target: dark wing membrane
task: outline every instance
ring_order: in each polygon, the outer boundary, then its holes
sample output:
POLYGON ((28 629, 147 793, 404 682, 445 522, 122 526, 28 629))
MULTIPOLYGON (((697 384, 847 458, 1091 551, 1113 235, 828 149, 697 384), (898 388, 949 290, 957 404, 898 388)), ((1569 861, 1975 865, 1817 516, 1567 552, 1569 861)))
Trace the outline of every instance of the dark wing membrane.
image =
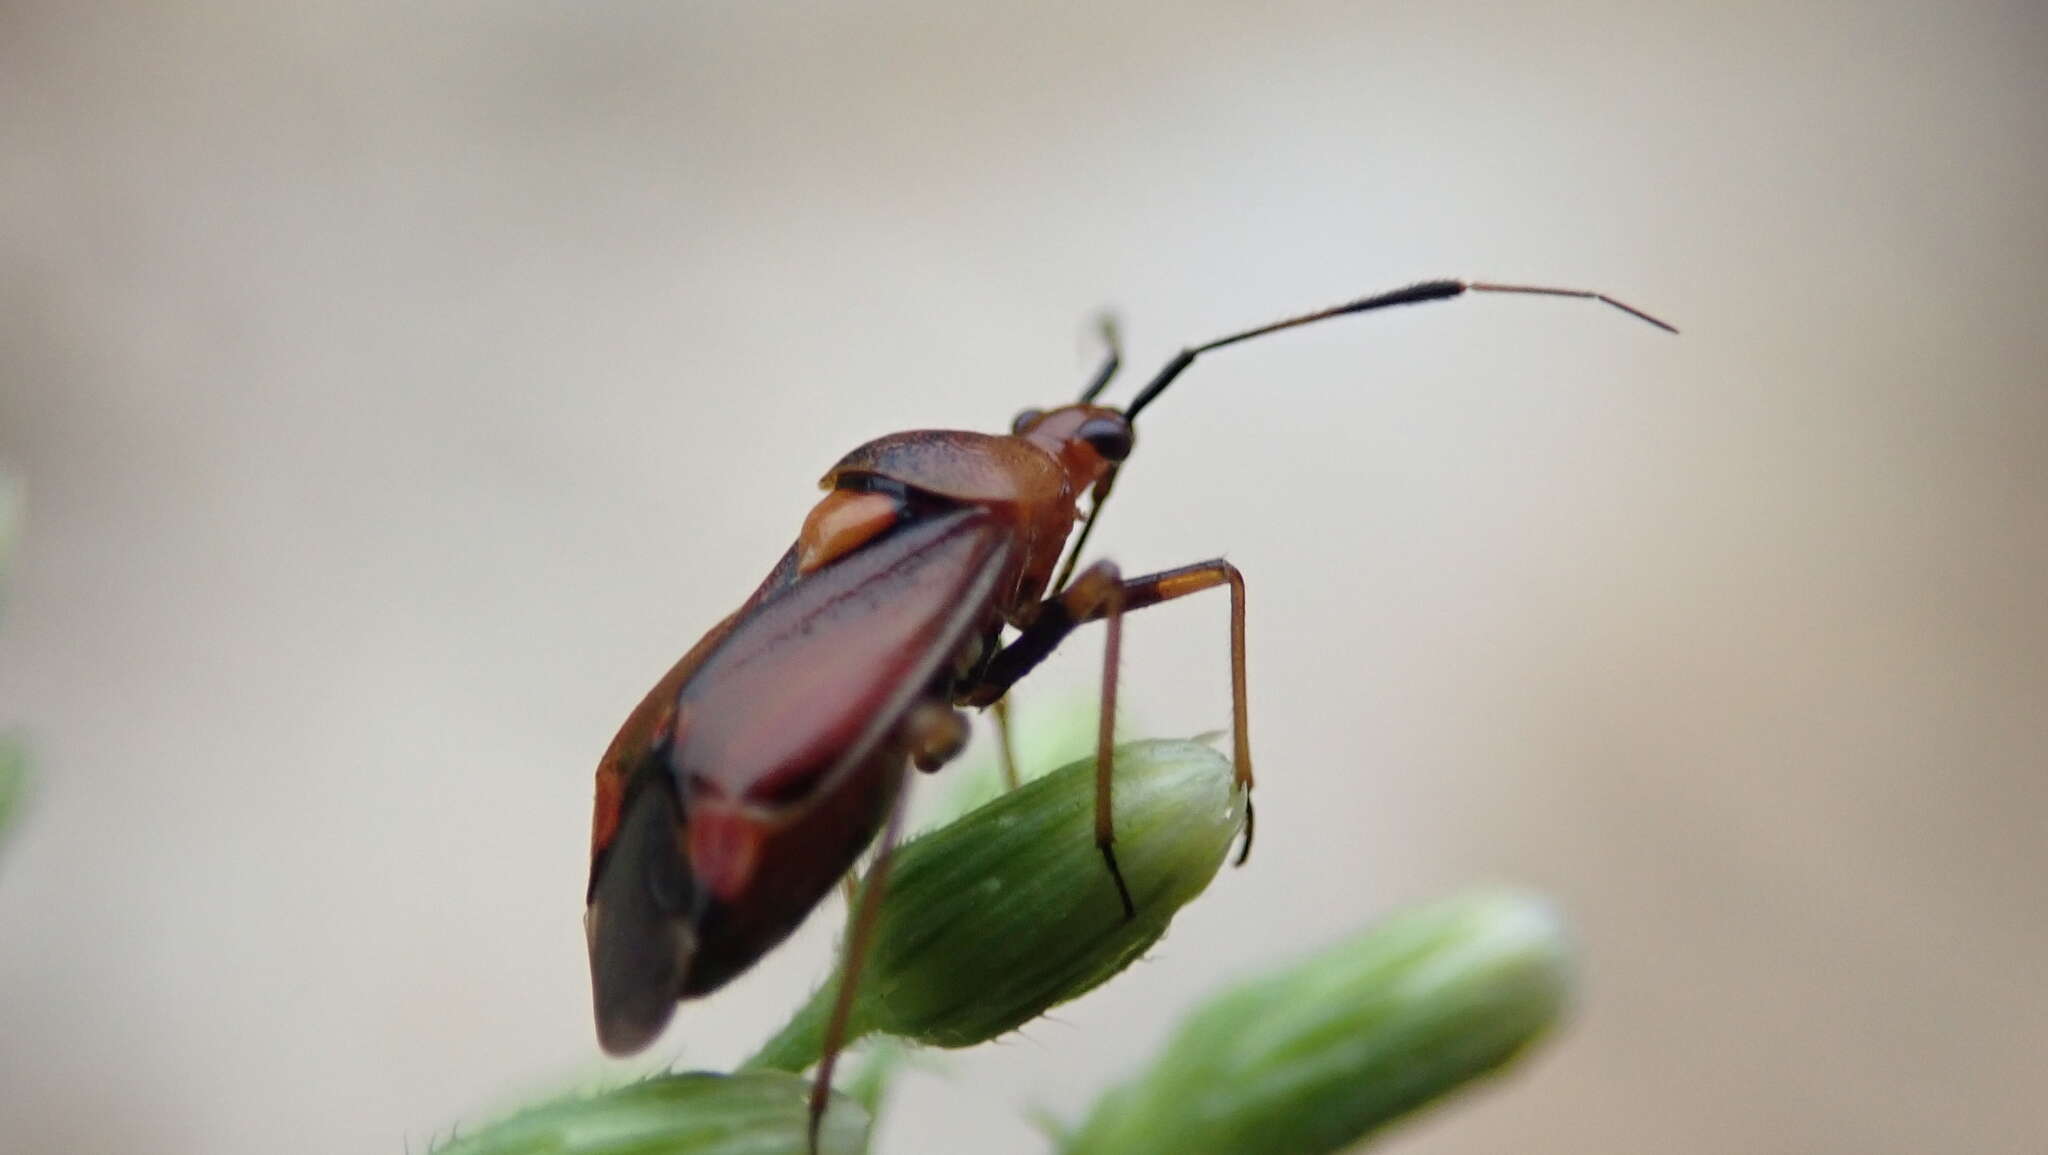
POLYGON ((631 1054, 651 1043, 671 1016, 678 993, 685 985, 697 944, 695 887, 676 835, 682 818, 674 787, 665 774, 645 774, 635 779, 636 790, 624 801, 614 837, 593 872, 585 927, 590 959, 594 1010, 600 1044, 608 1054, 631 1054))
POLYGON ((671 766, 681 780, 736 801, 776 807, 804 797, 839 770, 859 763, 987 618, 998 577, 1008 559, 1008 533, 983 509, 963 508, 917 520, 801 579, 739 622, 687 681, 678 698, 671 766))

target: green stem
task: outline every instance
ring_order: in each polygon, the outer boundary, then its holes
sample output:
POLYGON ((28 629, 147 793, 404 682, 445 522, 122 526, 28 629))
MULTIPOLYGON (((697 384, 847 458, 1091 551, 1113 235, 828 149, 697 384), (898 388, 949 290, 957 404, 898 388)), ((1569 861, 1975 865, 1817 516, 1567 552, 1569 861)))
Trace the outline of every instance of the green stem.
MULTIPOLYGON (((832 1000, 824 997, 820 996, 807 1001, 776 1034, 766 1041, 755 1054, 741 1065, 740 1071, 771 1070, 798 1073, 815 1063, 822 1052, 824 1031, 829 1019, 832 1000)), ((860 1032, 849 1032, 849 1045, 860 1037, 860 1032)))

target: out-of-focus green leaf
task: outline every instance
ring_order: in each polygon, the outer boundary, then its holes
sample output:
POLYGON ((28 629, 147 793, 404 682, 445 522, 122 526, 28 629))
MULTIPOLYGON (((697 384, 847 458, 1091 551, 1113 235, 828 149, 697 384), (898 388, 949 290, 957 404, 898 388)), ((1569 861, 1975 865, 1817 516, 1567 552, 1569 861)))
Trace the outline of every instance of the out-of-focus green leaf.
POLYGON ((0 735, 0 844, 4 842, 26 792, 27 775, 26 758, 21 745, 6 735, 0 735))
POLYGON ((12 477, 0 474, 0 580, 4 578, 19 530, 23 505, 22 486, 12 477))

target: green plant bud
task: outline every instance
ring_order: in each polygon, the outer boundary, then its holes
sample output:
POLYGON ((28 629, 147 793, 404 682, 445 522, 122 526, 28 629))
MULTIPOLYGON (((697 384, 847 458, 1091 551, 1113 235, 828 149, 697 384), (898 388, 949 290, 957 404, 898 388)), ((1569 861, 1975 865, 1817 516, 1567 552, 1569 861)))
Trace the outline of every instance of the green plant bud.
MULTIPOLYGON (((664 1075, 591 1096, 567 1099, 535 1107, 435 1148, 436 1155, 806 1155, 810 1080, 776 1071, 728 1075, 699 1073, 664 1075)), ((869 1119, 859 1104, 836 1094, 821 1126, 818 1155, 859 1155, 866 1150, 869 1119)))
MULTIPOLYGON (((1104 982, 1158 941, 1176 911, 1207 887, 1241 828, 1244 810, 1229 760, 1198 742, 1159 740, 1118 747, 1113 788, 1115 851, 1137 911, 1127 919, 1093 834, 1094 759, 1077 762, 1043 776, 902 847, 896 856, 849 1022, 849 1040, 874 1031, 940 1047, 966 1047, 999 1036, 1104 982)), ((800 1071, 819 1059, 822 1030, 838 987, 836 975, 748 1065, 800 1071)))
POLYGON ((1319 1155, 1336 1151, 1509 1061, 1554 1023, 1568 995, 1570 967, 1559 921, 1544 902, 1511 894, 1484 894, 1454 899, 1390 917, 1363 935, 1212 1000, 1184 1022, 1153 1067, 1137 1080, 1104 1096, 1064 1149, 1067 1155, 1319 1155))

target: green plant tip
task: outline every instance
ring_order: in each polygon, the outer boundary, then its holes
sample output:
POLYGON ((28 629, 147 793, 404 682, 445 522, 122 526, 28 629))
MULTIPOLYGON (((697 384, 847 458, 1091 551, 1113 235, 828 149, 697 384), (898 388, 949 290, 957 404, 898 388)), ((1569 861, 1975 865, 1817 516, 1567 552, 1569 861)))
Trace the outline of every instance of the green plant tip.
MULTIPOLYGON (((540 1105, 434 1148, 436 1155, 806 1155, 808 1079, 776 1072, 757 1072, 737 1075, 677 1074, 656 1077, 603 1093, 540 1105)), ((860 1155, 866 1148, 870 1120, 861 1106, 842 1096, 834 1096, 820 1132, 818 1155, 860 1155)))
MULTIPOLYGON (((1095 759, 1076 762, 1026 784, 901 848, 892 867, 871 950, 851 1011, 849 1038, 877 1032, 940 1047, 966 1047, 997 1037, 1106 981, 1157 942, 1178 910, 1207 888, 1241 829, 1244 805, 1228 760, 1199 742, 1158 740, 1121 745, 1115 753, 1114 805, 1115 851, 1137 912, 1128 920, 1094 838, 1095 759)), ((837 986, 836 975, 748 1065, 795 1071, 814 1064, 837 986)))
POLYGON ((1454 899, 1392 916, 1369 931, 1278 972, 1217 996, 1185 1020, 1153 1067, 1133 1082, 1104 1096, 1064 1149, 1066 1155, 1322 1155, 1340 1150, 1474 1079, 1501 1068, 1553 1025, 1569 997, 1570 964, 1560 922, 1545 902, 1514 894, 1489 893, 1454 899))

